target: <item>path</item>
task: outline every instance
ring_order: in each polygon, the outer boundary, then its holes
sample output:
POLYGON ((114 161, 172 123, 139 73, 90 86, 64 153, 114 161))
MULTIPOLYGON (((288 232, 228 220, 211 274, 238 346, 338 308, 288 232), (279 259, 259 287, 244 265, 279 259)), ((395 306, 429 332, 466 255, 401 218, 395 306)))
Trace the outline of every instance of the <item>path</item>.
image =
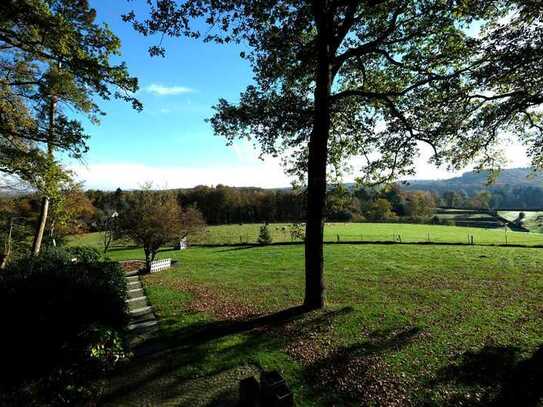
POLYGON ((139 273, 138 271, 132 271, 127 273, 128 298, 127 301, 130 318, 128 326, 129 336, 129 343, 131 350, 135 353, 145 353, 146 349, 144 344, 155 336, 158 331, 158 322, 152 308, 145 294, 139 273))

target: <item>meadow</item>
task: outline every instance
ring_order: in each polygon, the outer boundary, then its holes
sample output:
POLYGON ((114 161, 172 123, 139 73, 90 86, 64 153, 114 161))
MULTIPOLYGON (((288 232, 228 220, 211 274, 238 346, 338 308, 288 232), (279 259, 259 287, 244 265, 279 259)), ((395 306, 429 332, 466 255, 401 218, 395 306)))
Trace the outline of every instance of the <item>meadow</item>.
MULTIPOLYGON (((324 239, 328 242, 376 242, 466 244, 471 242, 470 237, 473 237, 474 244, 489 245, 503 245, 507 244, 516 245, 536 246, 543 245, 543 234, 537 233, 513 232, 505 228, 491 229, 421 224, 389 223, 327 223, 324 230, 324 239)), ((245 224, 241 225, 231 225, 209 226, 204 233, 190 240, 190 243, 198 245, 228 245, 250 243, 256 243, 258 238, 260 224, 245 224)), ((290 232, 290 224, 270 224, 269 227, 274 243, 302 242, 298 239, 293 239, 290 232)), ((102 245, 102 236, 100 232, 77 236, 77 244, 93 246, 98 247, 102 245)), ((126 246, 127 242, 117 242, 116 246, 122 248, 126 246)))
MULTIPOLYGON (((535 405, 543 395, 538 379, 543 373, 543 306, 540 299, 543 286, 543 250, 536 248, 455 245, 325 244, 327 303, 325 310, 306 313, 295 307, 303 301, 304 273, 304 249, 301 245, 198 247, 178 252, 165 247, 160 254, 178 261, 172 269, 144 277, 145 289, 160 321, 160 343, 170 351, 137 360, 115 377, 105 399, 105 405, 160 404, 195 406, 235 397, 235 384, 240 377, 267 369, 279 369, 294 391, 297 405, 490 405, 535 405)), ((422 233, 430 229, 445 238, 465 235, 466 228, 413 225, 363 225, 351 225, 365 232, 405 227, 414 233, 422 233)), ((141 248, 115 247, 108 255, 116 260, 144 258, 141 248)), ((98 243, 96 235, 86 235, 71 243, 98 243)), ((238 226, 216 227, 217 232, 233 234, 240 231, 238 226)), ((348 225, 327 226, 328 237, 348 225)))

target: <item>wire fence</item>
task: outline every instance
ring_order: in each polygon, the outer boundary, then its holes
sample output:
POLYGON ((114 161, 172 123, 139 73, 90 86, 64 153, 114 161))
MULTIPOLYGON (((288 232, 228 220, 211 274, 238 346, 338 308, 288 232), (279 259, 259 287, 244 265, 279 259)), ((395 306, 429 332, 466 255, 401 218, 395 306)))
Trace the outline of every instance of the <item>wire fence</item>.
MULTIPOLYGON (((426 244, 450 244, 484 246, 498 245, 503 246, 519 246, 534 247, 543 246, 543 234, 506 232, 502 233, 482 231, 481 233, 470 233, 444 234, 428 232, 424 233, 409 232, 373 233, 325 233, 324 238, 325 243, 349 243, 426 244)), ((191 243, 195 245, 233 245, 254 244, 258 243, 258 233, 224 234, 210 233, 191 243)), ((273 232, 272 237, 272 242, 277 244, 284 243, 303 243, 303 238, 296 238, 286 233, 273 232)))

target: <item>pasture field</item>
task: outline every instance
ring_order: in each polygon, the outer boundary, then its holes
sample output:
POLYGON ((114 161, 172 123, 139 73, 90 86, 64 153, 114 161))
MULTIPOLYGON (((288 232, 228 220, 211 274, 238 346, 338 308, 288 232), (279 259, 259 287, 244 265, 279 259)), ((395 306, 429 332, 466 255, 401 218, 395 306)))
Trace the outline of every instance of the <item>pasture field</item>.
MULTIPOLYGON (((295 308, 303 299, 304 275, 304 251, 302 245, 289 245, 225 247, 194 247, 183 251, 163 250, 159 257, 179 260, 174 268, 144 277, 145 289, 160 321, 161 341, 172 348, 168 353, 137 360, 112 381, 114 390, 108 400, 111 405, 198 405, 195 400, 211 402, 214 397, 225 399, 236 390, 228 389, 239 370, 278 369, 283 373, 294 392, 298 405, 436 405, 536 405, 543 394, 539 381, 543 373, 543 303, 543 250, 537 248, 419 245, 331 245, 325 245, 327 306, 325 310, 305 313, 295 308), (270 319, 258 317, 272 314, 270 319)), ((144 258, 140 248, 117 248, 108 254, 115 260, 144 258)))
MULTIPOLYGON (((468 243, 471 235, 475 244, 490 245, 501 245, 508 244, 534 246, 543 245, 543 234, 536 233, 514 232, 503 228, 495 229, 419 224, 389 223, 327 223, 324 232, 325 241, 329 242, 344 241, 386 242, 419 243, 425 242, 442 243, 468 243)), ((256 243, 261 224, 244 224, 242 225, 231 225, 209 226, 204 234, 190 241, 194 244, 225 244, 256 243)), ((293 242, 290 232, 290 224, 270 224, 269 228, 274 242, 293 242)), ((78 236, 77 241, 87 245, 98 247, 102 245, 100 232, 78 236)), ((126 245, 121 243, 120 247, 126 245)))

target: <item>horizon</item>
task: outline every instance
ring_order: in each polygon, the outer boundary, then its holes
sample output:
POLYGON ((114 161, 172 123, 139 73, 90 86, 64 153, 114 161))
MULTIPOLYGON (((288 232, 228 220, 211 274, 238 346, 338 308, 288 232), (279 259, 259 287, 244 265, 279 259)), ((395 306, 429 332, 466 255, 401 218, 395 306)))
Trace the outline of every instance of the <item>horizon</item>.
MULTIPOLYGON (((253 185, 236 186, 228 184, 218 183, 216 184, 200 184, 184 187, 169 187, 167 186, 163 188, 152 183, 152 189, 157 191, 174 190, 189 190, 201 187, 215 188, 221 186, 229 188, 244 189, 280 190, 288 190, 293 188, 287 185, 275 187, 264 187, 253 185)), ((479 171, 471 170, 466 170, 448 178, 432 178, 402 179, 391 182, 397 184, 408 185, 412 182, 422 183, 427 182, 429 183, 442 181, 445 182, 460 178, 469 173, 476 173, 479 171)), ((127 192, 140 190, 144 185, 140 185, 134 188, 125 188, 119 187, 111 189, 91 188, 83 188, 87 191, 94 190, 100 190, 106 192, 113 192, 119 188, 122 190, 127 192)), ((529 167, 518 167, 502 168, 502 170, 533 170, 533 168, 528 166, 529 167)), ((346 185, 355 184, 357 181, 345 181, 341 184, 346 185)), ((538 170, 534 170, 542 175, 543 173, 538 170)), ((482 170, 478 172, 484 172, 489 170, 482 170)), ((331 182, 329 185, 333 185, 331 182)))

